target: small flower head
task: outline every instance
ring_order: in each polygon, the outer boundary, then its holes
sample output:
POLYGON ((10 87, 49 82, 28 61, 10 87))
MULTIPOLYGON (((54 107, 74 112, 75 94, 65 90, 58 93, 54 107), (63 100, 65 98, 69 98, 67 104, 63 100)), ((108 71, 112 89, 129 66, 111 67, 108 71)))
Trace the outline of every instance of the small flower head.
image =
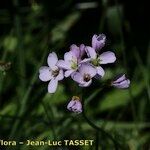
POLYGON ((112 82, 112 86, 116 87, 117 88, 123 89, 128 88, 130 84, 130 80, 126 78, 125 74, 122 75, 117 78, 117 79, 112 82))
POLYGON ((62 80, 64 77, 63 70, 59 68, 56 64, 57 64, 58 60, 56 53, 52 52, 53 53, 50 53, 47 60, 48 66, 42 66, 39 70, 39 76, 40 80, 41 80, 45 82, 50 81, 48 85, 48 92, 51 93, 55 93, 56 89, 57 89, 58 81, 62 80))
POLYGON ((67 108, 69 110, 76 113, 81 113, 82 111, 82 105, 79 97, 77 96, 73 96, 71 101, 68 103, 67 108))
POLYGON ((92 65, 88 64, 81 64, 81 65, 78 70, 79 70, 79 72, 75 72, 72 76, 72 79, 78 83, 80 84, 78 85, 82 87, 86 87, 90 86, 91 82, 92 84, 92 79, 96 74, 96 70, 92 65))
POLYGON ((110 51, 104 52, 102 54, 98 54, 95 49, 89 46, 86 46, 85 50, 88 56, 88 58, 87 58, 82 61, 81 62, 81 63, 85 63, 89 62, 90 63, 95 67, 97 71, 97 75, 101 76, 102 77, 103 77, 105 73, 103 69, 100 65, 104 64, 113 63, 116 61, 116 57, 114 53, 110 51))
POLYGON ((99 50, 103 48, 105 44, 106 40, 106 36, 103 34, 96 35, 96 33, 92 38, 92 46, 95 50, 99 50))
POLYGON ((65 77, 68 77, 78 69, 78 61, 77 57, 75 53, 71 51, 67 52, 64 54, 64 60, 59 60, 57 64, 57 66, 58 66, 63 69, 65 70, 65 77))

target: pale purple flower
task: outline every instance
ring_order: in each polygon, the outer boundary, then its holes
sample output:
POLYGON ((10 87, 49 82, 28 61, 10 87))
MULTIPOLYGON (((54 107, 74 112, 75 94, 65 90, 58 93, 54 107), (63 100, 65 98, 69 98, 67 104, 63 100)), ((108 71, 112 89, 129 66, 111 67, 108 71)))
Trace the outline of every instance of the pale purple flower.
POLYGON ((96 70, 92 65, 85 63, 86 64, 81 64, 81 65, 78 70, 80 72, 74 72, 76 73, 72 74, 72 79, 78 83, 79 83, 79 86, 84 87, 90 86, 91 82, 92 84, 92 79, 96 74, 96 70))
POLYGON ((103 34, 95 35, 97 34, 93 35, 92 40, 92 46, 95 50, 99 50, 103 48, 105 44, 106 40, 106 36, 103 34))
POLYGON ((71 101, 68 103, 67 108, 69 110, 76 113, 81 113, 82 111, 82 105, 79 97, 75 96, 73 96, 71 101))
POLYGON ((62 80, 64 77, 63 70, 59 68, 56 64, 57 64, 58 60, 57 56, 55 52, 51 52, 53 53, 50 53, 47 60, 48 66, 42 66, 39 70, 39 76, 40 80, 44 81, 45 82, 50 81, 48 85, 48 92, 51 93, 55 93, 56 89, 57 89, 58 81, 62 80))
POLYGON ((101 76, 102 77, 103 77, 105 73, 103 69, 100 65, 103 64, 114 63, 116 61, 116 57, 114 53, 110 51, 104 52, 101 54, 100 55, 96 53, 95 49, 89 46, 88 47, 87 45, 85 49, 89 58, 87 58, 80 62, 83 63, 88 62, 92 63, 93 67, 94 65, 97 71, 97 75, 101 76))
POLYGON ((64 54, 64 60, 59 60, 57 64, 57 66, 59 66, 61 68, 66 70, 65 73, 65 77, 69 77, 72 73, 76 72, 76 71, 78 68, 78 59, 75 54, 71 51, 67 52, 64 54))
POLYGON ((85 53, 85 46, 86 45, 82 44, 78 47, 77 45, 73 44, 70 46, 70 51, 73 52, 73 53, 76 57, 79 63, 81 61, 82 57, 85 53))
POLYGON ((130 80, 126 78, 125 74, 122 75, 117 78, 117 79, 112 82, 112 86, 114 86, 114 87, 123 89, 128 88, 130 84, 130 80))

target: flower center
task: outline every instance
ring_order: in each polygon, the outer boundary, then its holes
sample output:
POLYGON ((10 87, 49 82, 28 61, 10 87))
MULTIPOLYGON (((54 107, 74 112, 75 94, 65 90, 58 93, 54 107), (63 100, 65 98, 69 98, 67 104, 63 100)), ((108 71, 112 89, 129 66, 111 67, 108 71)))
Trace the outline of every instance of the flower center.
POLYGON ((73 70, 77 69, 78 65, 77 64, 77 60, 76 59, 72 59, 71 62, 71 67, 73 70))
POLYGON ((84 81, 86 82, 90 81, 91 78, 89 74, 84 74, 84 81))
POLYGON ((59 73, 59 69, 54 70, 52 72, 52 74, 55 78, 59 73))
POLYGON ((100 59, 98 58, 94 59, 92 59, 91 62, 94 66, 99 66, 100 59))

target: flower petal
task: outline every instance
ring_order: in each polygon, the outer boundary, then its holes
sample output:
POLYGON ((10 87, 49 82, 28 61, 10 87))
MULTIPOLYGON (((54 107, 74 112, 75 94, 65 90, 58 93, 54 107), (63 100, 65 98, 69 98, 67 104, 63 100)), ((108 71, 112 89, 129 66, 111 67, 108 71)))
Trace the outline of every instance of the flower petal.
POLYGON ((122 81, 126 79, 126 77, 124 73, 123 75, 122 75, 118 77, 117 77, 115 81, 113 81, 113 83, 117 83, 122 81))
POLYGON ((126 80, 125 80, 119 83, 114 83, 112 84, 114 87, 121 88, 121 89, 128 88, 130 84, 130 80, 128 79, 126 80))
POLYGON ((68 103, 67 108, 68 110, 72 111, 72 107, 76 104, 76 101, 74 100, 72 100, 68 103))
POLYGON ((92 81, 92 80, 87 81, 89 82, 85 82, 81 84, 78 85, 81 87, 87 87, 91 85, 92 81))
POLYGON ((71 69, 71 64, 68 62, 63 60, 59 60, 56 65, 60 68, 68 70, 69 69, 71 69))
POLYGON ((88 64, 84 63, 86 64, 81 64, 80 69, 79 67, 79 71, 83 77, 85 74, 89 74, 91 76, 89 77, 94 77, 96 74, 96 70, 92 65, 88 64))
POLYGON ((88 57, 95 59, 97 56, 95 49, 91 48, 93 47, 87 46, 85 48, 86 54, 87 52, 88 57))
POLYGON ((80 57, 82 57, 85 53, 85 45, 83 44, 81 44, 79 48, 80 50, 80 57))
POLYGON ((60 81, 61 80, 64 78, 64 74, 63 70, 59 70, 59 74, 57 75, 56 80, 60 81))
POLYGON ((51 93, 55 93, 56 90, 58 85, 58 80, 54 79, 53 79, 49 82, 48 87, 48 92, 51 93))
POLYGON ((91 61, 91 58, 87 58, 83 59, 80 63, 81 64, 82 63, 86 63, 91 61))
POLYGON ((80 101, 76 101, 74 105, 72 107, 72 111, 76 113, 81 113, 82 111, 82 105, 80 101))
POLYGON ((51 52, 53 53, 50 53, 48 57, 47 62, 49 66, 52 70, 54 69, 58 60, 58 58, 55 52, 51 52))
POLYGON ((95 35, 97 34, 93 35, 92 40, 92 46, 95 50, 97 47, 97 35, 95 35))
POLYGON ((75 72, 71 77, 72 77, 72 79, 78 83, 82 84, 83 82, 83 77, 79 72, 75 72))
POLYGON ((77 58, 72 51, 68 51, 70 52, 66 52, 64 55, 64 58, 65 62, 69 61, 69 62, 73 60, 77 60, 77 58))
POLYGON ((97 70, 97 74, 101 76, 102 77, 103 77, 105 73, 104 69, 100 66, 96 67, 97 70))
POLYGON ((44 81, 45 82, 51 80, 52 76, 52 72, 51 72, 49 67, 45 66, 44 66, 40 68, 39 71, 40 74, 39 75, 40 80, 44 81))
POLYGON ((65 77, 69 77, 75 70, 70 69, 70 70, 65 71, 65 77))
POLYGON ((110 51, 109 51, 102 53, 100 56, 100 64, 105 64, 112 63, 116 61, 116 57, 114 53, 110 51))
POLYGON ((78 48, 77 45, 73 44, 70 46, 70 50, 73 54, 75 56, 78 58, 80 54, 79 46, 78 48))

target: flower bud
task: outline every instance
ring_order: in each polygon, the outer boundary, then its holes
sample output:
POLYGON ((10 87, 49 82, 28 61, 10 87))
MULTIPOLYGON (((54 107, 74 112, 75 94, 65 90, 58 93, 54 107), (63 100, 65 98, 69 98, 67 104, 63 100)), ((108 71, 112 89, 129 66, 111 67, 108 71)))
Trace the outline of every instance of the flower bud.
POLYGON ((92 38, 92 46, 95 50, 99 50, 104 47, 106 39, 106 36, 103 34, 96 35, 96 33, 92 38))
POLYGON ((112 86, 114 86, 114 87, 123 89, 128 88, 130 84, 130 80, 126 78, 125 74, 122 75, 117 78, 117 79, 112 82, 112 86))
POLYGON ((68 103, 67 108, 69 110, 76 113, 81 113, 82 111, 82 105, 79 97, 75 96, 73 96, 71 101, 68 103))

